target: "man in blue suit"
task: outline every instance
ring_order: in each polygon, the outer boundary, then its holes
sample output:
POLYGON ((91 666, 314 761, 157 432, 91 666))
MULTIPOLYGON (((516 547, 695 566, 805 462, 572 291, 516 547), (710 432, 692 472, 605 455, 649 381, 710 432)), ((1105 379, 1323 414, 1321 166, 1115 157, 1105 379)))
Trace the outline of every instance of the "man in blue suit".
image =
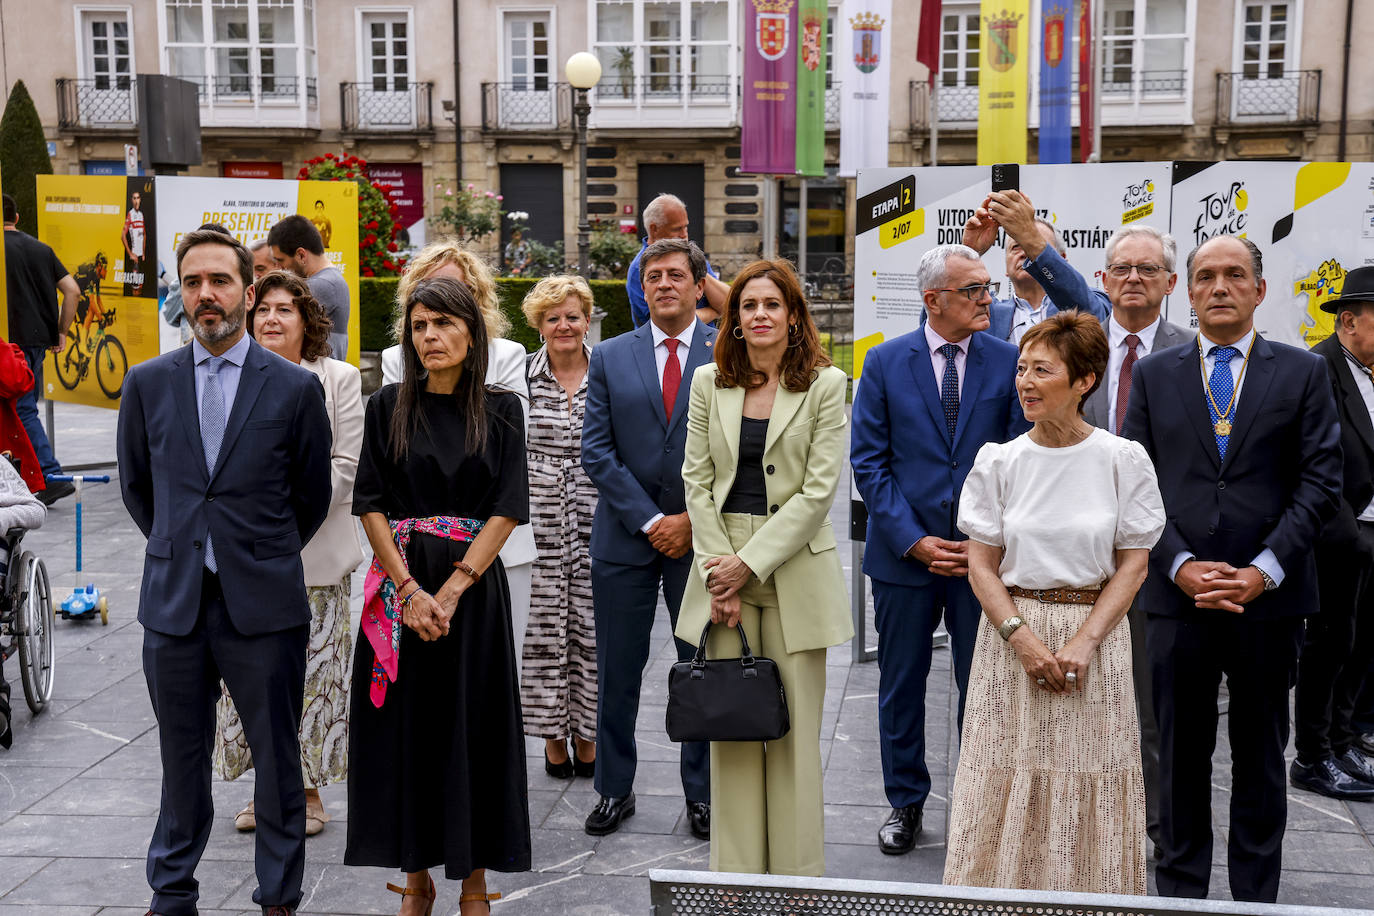
POLYGON ((314 375, 266 351, 245 335, 246 313, 252 301, 252 257, 235 238, 211 228, 185 234, 176 251, 184 308, 196 336, 191 344, 132 368, 125 383, 118 421, 117 453, 124 504, 147 539, 140 599, 144 671, 159 729, 163 775, 162 806, 148 852, 147 874, 153 893, 150 915, 189 916, 195 913, 199 886, 194 874, 212 827, 211 752, 221 677, 236 702, 255 764, 257 904, 270 916, 290 916, 300 902, 304 857, 305 801, 298 742, 310 615, 299 553, 326 517, 331 495, 331 434, 322 388, 314 375))
POLYGON ((875 347, 866 354, 852 410, 852 466, 869 518, 863 571, 872 579, 878 644, 880 745, 886 793, 893 810, 879 832, 880 849, 887 854, 902 854, 912 849, 931 781, 924 757, 925 692, 935 630, 942 616, 950 636, 962 715, 980 609, 967 580, 967 539, 955 528, 960 492, 978 451, 987 441, 1004 442, 1028 429, 1014 387, 1018 349, 981 331, 987 329, 990 300, 989 275, 976 252, 960 244, 935 247, 923 256, 917 270, 928 320, 919 329, 875 347))
POLYGON ((1138 597, 1147 614, 1146 639, 1160 739, 1160 860, 1156 868, 1157 888, 1163 896, 1206 897, 1212 863, 1212 759, 1218 723, 1218 686, 1224 674, 1229 687, 1228 727, 1232 762, 1228 862, 1231 892, 1235 900, 1274 902, 1278 892, 1286 814, 1285 750, 1289 735, 1289 691, 1295 682, 1304 616, 1318 612, 1317 576, 1313 550, 1322 527, 1338 510, 1342 477, 1340 428, 1330 382, 1322 357, 1257 336, 1252 315, 1266 293, 1260 250, 1248 239, 1218 235, 1194 249, 1187 259, 1188 295, 1200 325, 1195 340, 1144 357, 1134 368, 1124 434, 1141 442, 1155 463, 1168 522, 1150 557, 1150 573, 1138 597))
POLYGON ((1104 292, 1090 288, 1080 273, 1065 261, 1067 249, 1062 238, 1052 223, 1037 216, 1030 200, 1017 190, 992 192, 965 226, 962 242, 982 256, 996 240, 999 227, 1006 232, 1006 272, 1012 288, 1008 299, 995 299, 991 305, 988 332, 999 339, 1017 344, 1030 327, 1061 310, 1075 308, 1088 312, 1104 324, 1111 310, 1111 302, 1104 292))
MULTIPOLYGON (((660 588, 674 629, 691 562, 691 526, 686 511, 682 478, 690 381, 696 368, 712 360, 715 331, 695 318, 706 269, 701 249, 685 239, 669 238, 648 245, 641 260, 644 292, 650 309, 650 323, 592 349, 582 441, 582 465, 599 493, 591 539, 592 577, 598 665, 598 719, 595 787, 601 798, 584 825, 592 836, 613 833, 635 810, 633 787, 637 758, 634 734, 643 671, 649 656, 651 632, 660 588)), ((702 839, 709 838, 709 760, 706 742, 685 742, 681 749, 681 774, 691 833, 702 839)), ((678 658, 689 658, 696 648, 677 639, 678 658)))

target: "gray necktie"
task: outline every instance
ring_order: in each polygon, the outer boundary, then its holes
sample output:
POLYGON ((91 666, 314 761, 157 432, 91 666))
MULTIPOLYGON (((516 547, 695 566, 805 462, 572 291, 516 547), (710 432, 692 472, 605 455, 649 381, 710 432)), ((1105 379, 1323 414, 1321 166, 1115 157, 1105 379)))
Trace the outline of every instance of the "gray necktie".
MULTIPOLYGON (((205 455, 207 472, 213 474, 222 441, 226 417, 223 392, 218 373, 226 361, 221 357, 212 357, 206 361, 207 375, 203 386, 200 410, 200 422, 203 447, 205 455)), ((211 538, 207 530, 205 545, 205 565, 213 572, 218 572, 211 538)))

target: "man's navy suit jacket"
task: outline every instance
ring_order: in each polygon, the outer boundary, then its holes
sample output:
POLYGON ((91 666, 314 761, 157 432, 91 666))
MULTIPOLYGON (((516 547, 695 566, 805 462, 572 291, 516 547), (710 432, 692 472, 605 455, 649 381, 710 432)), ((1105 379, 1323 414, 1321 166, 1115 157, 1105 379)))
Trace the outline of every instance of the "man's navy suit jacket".
POLYGON ((213 534, 216 564, 230 620, 243 635, 259 635, 305 624, 310 620, 300 552, 325 519, 331 500, 331 433, 322 386, 313 374, 250 341, 213 475, 207 472, 199 422, 192 349, 189 345, 134 367, 125 381, 118 421, 117 448, 122 495, 127 509, 147 539, 138 621, 150 630, 175 636, 191 633, 199 614, 207 533, 213 534))
POLYGON ((670 421, 665 412, 650 323, 601 343, 591 351, 582 439, 582 466, 599 493, 589 550, 594 559, 625 565, 647 565, 660 556, 640 528, 657 514, 672 515, 686 511, 682 477, 690 387, 695 369, 713 359, 716 330, 697 321, 670 421))
POLYGON ((1149 574, 1141 592, 1141 604, 1150 615, 1177 617, 1229 614, 1220 610, 1202 610, 1170 579, 1170 568, 1180 552, 1191 552, 1199 560, 1224 561, 1238 568, 1247 567, 1264 548, 1272 550, 1285 575, 1279 588, 1264 593, 1245 607, 1244 620, 1309 615, 1318 611, 1317 581, 1313 550, 1322 527, 1338 510, 1342 476, 1340 428, 1325 362, 1320 356, 1257 336, 1245 373, 1224 462, 1219 456, 1200 368, 1198 339, 1155 353, 1135 364, 1123 436, 1141 442, 1154 462, 1168 522, 1151 554, 1149 574))
POLYGON ((961 490, 979 449, 987 442, 1006 442, 1028 429, 1014 387, 1018 348, 985 332, 970 335, 955 436, 948 433, 929 348, 923 327, 873 348, 866 354, 852 409, 851 464, 869 519, 863 571, 872 578, 899 585, 922 586, 936 578, 924 565, 903 555, 919 538, 929 535, 952 540, 966 539, 955 526, 961 490))

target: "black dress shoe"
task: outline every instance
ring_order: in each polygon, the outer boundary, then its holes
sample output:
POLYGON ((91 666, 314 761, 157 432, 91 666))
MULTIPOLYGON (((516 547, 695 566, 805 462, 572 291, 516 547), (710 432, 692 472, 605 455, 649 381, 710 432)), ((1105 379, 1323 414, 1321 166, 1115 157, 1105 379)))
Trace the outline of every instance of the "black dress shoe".
POLYGON ((1332 756, 1311 765, 1302 764, 1295 759, 1290 769, 1290 781, 1294 786, 1329 797, 1344 800, 1374 800, 1374 785, 1359 780, 1344 771, 1332 756))
POLYGON ((1337 766, 1346 773, 1360 781, 1374 786, 1374 758, 1355 748, 1351 747, 1336 755, 1335 760, 1337 766))
POLYGON ((632 816, 635 812, 635 796, 633 792, 622 798, 601 796, 597 805, 587 818, 584 827, 586 834, 597 836, 607 835, 619 829, 622 821, 632 816))
POLYGON ((686 806, 687 816, 689 828, 693 836, 701 840, 710 840, 710 807, 709 803, 687 801, 686 806))
POLYGON ((916 835, 922 830, 922 810, 920 806, 913 805, 893 809, 879 831, 879 845, 883 854, 900 855, 908 852, 913 848, 916 835))
POLYGON ((589 761, 583 761, 577 758, 575 754, 570 758, 573 766, 573 775, 580 778, 590 778, 594 776, 595 770, 595 760, 589 761))
POLYGON ((1374 732, 1357 735, 1354 744, 1367 754, 1374 755, 1374 732))
POLYGON ((75 487, 70 481, 55 481, 47 484, 46 488, 35 495, 45 505, 51 505, 60 499, 70 495, 75 492, 75 487))
POLYGON ((571 757, 560 763, 555 763, 551 761, 546 747, 544 753, 544 767, 547 774, 552 777, 558 779, 569 779, 574 776, 575 768, 571 757))

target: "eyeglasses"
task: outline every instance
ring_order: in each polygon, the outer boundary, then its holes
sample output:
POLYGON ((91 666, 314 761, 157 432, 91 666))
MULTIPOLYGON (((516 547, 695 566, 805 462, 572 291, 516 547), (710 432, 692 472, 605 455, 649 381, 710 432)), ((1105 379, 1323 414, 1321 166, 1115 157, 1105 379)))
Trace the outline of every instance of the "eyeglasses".
POLYGON ((956 292, 961 293, 969 300, 973 302, 981 301, 985 292, 990 297, 995 298, 1000 290, 1000 282, 990 282, 990 283, 959 288, 939 288, 932 291, 956 292))
POLYGON ((1166 270, 1163 266, 1152 264, 1118 264, 1109 264, 1105 271, 1114 278, 1124 279, 1130 276, 1133 269, 1141 278, 1147 280, 1153 278, 1166 270))

